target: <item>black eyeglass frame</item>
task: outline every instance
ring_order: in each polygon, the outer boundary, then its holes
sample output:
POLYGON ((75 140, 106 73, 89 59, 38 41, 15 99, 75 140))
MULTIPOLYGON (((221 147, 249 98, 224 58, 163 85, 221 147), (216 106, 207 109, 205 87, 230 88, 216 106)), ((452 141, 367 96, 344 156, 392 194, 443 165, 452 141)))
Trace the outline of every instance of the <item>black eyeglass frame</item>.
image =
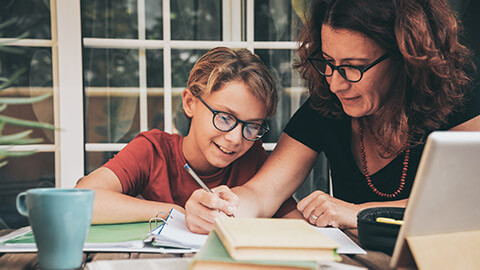
POLYGON ((353 83, 359 82, 363 77, 364 73, 376 65, 388 58, 390 55, 388 52, 378 58, 371 63, 366 66, 356 65, 339 65, 337 66, 325 60, 323 56, 319 58, 312 57, 322 50, 318 48, 308 56, 307 59, 317 72, 322 76, 328 77, 332 76, 335 70, 346 80, 353 83), (357 69, 360 73, 360 78, 357 80, 352 80, 348 79, 346 75, 342 69, 345 67, 357 69), (313 60, 320 61, 329 66, 332 70, 332 74, 328 75, 321 71, 319 69, 312 61, 313 60))
POLYGON ((270 128, 269 128, 267 123, 260 124, 252 122, 244 121, 239 119, 234 115, 230 113, 213 109, 210 105, 209 105, 200 97, 197 98, 213 113, 212 122, 212 123, 217 130, 224 132, 228 132, 232 130, 240 123, 242 124, 242 137, 247 140, 250 141, 256 141, 263 137, 266 133, 270 131, 270 128), (218 127, 215 123, 215 117, 220 113, 225 114, 231 116, 236 121, 235 123, 231 128, 227 129, 222 129, 218 127), (250 139, 246 137, 244 133, 245 129, 245 127, 249 125, 259 126, 259 132, 256 136, 258 137, 255 139, 250 139), (262 129, 264 131, 263 134, 261 134, 262 129))

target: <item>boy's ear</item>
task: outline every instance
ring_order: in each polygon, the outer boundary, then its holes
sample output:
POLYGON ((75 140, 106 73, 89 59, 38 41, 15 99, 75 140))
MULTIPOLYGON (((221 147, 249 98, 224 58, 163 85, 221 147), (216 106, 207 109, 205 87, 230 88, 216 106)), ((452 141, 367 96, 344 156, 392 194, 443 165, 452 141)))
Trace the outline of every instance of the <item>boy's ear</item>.
POLYGON ((197 99, 188 88, 185 88, 182 93, 182 97, 183 109, 186 115, 190 118, 194 117, 193 116, 193 110, 194 110, 197 99))

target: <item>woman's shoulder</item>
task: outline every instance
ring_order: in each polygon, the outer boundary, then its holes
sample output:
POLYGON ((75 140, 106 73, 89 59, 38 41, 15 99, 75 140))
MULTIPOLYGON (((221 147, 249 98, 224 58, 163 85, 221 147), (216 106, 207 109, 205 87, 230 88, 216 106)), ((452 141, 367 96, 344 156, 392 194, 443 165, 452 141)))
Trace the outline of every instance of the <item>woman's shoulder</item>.
MULTIPOLYGON (((480 77, 477 72, 472 71, 470 74, 471 81, 468 88, 466 88, 464 94, 463 98, 463 102, 460 107, 459 105, 456 109, 449 117, 448 124, 445 129, 450 129, 471 119, 479 115, 480 115, 480 77)), ((478 64, 477 69, 478 71, 478 64)))

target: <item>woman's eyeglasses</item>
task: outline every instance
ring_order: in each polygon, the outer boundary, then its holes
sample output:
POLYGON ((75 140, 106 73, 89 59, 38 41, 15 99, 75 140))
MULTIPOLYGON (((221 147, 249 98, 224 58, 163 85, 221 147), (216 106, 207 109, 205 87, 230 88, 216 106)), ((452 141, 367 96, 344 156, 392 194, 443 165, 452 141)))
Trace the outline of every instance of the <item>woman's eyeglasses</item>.
POLYGON ((334 71, 338 71, 341 76, 346 80, 353 83, 358 82, 362 79, 364 73, 371 68, 389 57, 389 53, 386 53, 371 63, 366 66, 352 65, 335 65, 329 61, 325 60, 324 57, 319 58, 313 57, 320 52, 320 48, 317 48, 307 59, 314 68, 319 74, 323 76, 328 77, 332 76, 334 71))
POLYGON ((213 117, 212 121, 215 128, 223 132, 227 132, 232 130, 236 127, 238 123, 242 123, 242 135, 246 140, 251 141, 255 141, 261 138, 264 134, 270 130, 268 126, 265 122, 261 125, 256 123, 239 120, 237 117, 230 113, 216 110, 207 104, 203 99, 199 97, 199 100, 213 113, 213 117))

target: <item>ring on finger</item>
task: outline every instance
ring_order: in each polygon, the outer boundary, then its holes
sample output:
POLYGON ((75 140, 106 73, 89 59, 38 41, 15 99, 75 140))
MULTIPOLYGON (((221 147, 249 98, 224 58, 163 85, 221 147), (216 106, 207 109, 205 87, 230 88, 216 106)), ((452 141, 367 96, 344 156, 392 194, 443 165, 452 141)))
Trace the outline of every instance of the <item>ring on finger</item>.
POLYGON ((311 216, 312 219, 317 220, 318 218, 319 217, 313 214, 311 216))

